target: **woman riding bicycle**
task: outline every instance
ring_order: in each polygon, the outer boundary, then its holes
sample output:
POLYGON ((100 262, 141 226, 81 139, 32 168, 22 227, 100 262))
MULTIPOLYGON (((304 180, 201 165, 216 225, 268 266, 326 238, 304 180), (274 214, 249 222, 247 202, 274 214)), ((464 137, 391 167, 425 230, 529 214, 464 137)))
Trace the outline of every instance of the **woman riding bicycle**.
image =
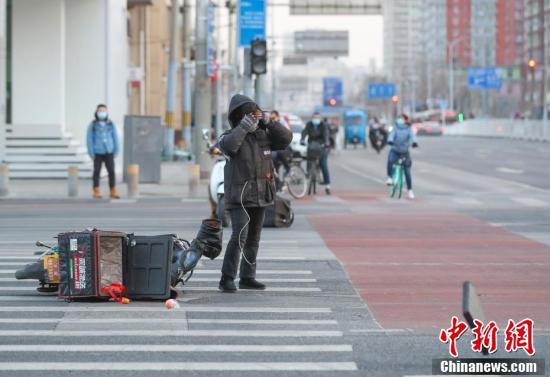
POLYGON ((325 184, 325 191, 327 195, 331 195, 330 186, 330 176, 328 168, 328 151, 330 144, 330 132, 326 123, 322 121, 320 113, 316 112, 313 115, 311 120, 307 122, 306 126, 302 132, 300 144, 305 145, 306 136, 308 140, 308 144, 318 143, 322 148, 322 152, 319 161, 324 180, 322 184, 325 184))
POLYGON ((410 157, 409 148, 412 144, 413 149, 418 146, 416 136, 410 126, 411 126, 408 115, 402 114, 396 120, 395 126, 388 137, 388 143, 391 147, 388 157, 387 168, 387 172, 388 178, 386 182, 387 185, 393 185, 392 174, 393 166, 398 159, 403 157, 406 161, 405 166, 405 176, 409 199, 414 199, 415 197, 412 187, 411 169, 412 161, 410 157))

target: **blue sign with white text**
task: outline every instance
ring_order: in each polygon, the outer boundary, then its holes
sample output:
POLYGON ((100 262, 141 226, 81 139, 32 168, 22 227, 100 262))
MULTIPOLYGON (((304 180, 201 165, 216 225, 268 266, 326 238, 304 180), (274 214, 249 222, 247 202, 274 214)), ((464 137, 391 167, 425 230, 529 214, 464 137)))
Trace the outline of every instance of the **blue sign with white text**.
POLYGON ((343 86, 342 79, 337 77, 324 77, 323 80, 323 106, 341 106, 343 102, 343 86))
POLYGON ((501 78, 500 69, 493 67, 475 67, 471 68, 468 68, 468 87, 471 89, 500 89, 502 85, 502 80, 501 78))
POLYGON ((266 21, 265 0, 240 0, 239 17, 239 47, 249 47, 252 41, 256 39, 265 40, 266 38, 266 21))
POLYGON ((368 86, 368 99, 391 99, 396 93, 396 85, 393 83, 369 83, 368 86))

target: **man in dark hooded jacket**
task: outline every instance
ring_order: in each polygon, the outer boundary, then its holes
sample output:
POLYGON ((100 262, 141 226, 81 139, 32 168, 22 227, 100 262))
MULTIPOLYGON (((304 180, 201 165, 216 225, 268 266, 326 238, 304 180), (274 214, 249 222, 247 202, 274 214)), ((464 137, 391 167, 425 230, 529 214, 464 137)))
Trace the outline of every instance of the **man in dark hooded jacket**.
POLYGON ((238 94, 231 98, 228 114, 231 129, 223 133, 219 139, 219 147, 228 158, 224 172, 224 188, 225 208, 231 211, 232 235, 227 247, 222 268, 222 275, 219 285, 220 290, 227 292, 236 292, 235 280, 240 254, 241 256, 239 289, 265 289, 265 285, 256 280, 256 259, 264 217, 265 207, 273 204, 275 191, 271 150, 284 150, 292 141, 292 133, 278 122, 272 122, 265 118, 259 107, 251 98, 238 94))

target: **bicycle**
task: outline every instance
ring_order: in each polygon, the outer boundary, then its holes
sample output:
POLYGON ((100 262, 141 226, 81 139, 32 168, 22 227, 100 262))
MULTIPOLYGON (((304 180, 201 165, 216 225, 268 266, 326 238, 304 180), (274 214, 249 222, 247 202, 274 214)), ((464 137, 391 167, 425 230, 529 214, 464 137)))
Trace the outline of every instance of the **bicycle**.
POLYGON ((290 195, 297 199, 301 199, 306 195, 308 180, 305 172, 301 165, 302 159, 300 158, 293 158, 288 172, 285 172, 281 180, 280 167, 274 169, 274 175, 278 192, 283 191, 285 186, 290 195))
POLYGON ((320 175, 320 159, 322 155, 323 151, 323 145, 317 142, 312 142, 308 144, 307 153, 307 167, 308 187, 307 191, 308 195, 314 195, 318 192, 316 191, 318 178, 320 175))
POLYGON ((406 166, 409 162, 405 156, 400 156, 397 160, 393 165, 392 172, 392 183, 390 186, 389 197, 393 198, 397 192, 398 198, 402 198, 402 193, 403 185, 405 181, 405 172, 406 166))

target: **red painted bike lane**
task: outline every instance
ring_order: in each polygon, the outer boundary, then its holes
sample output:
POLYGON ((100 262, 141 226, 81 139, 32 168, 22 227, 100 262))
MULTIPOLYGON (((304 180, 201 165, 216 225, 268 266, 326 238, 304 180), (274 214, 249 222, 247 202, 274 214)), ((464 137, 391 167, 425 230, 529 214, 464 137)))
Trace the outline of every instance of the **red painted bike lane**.
MULTIPOLYGON (((409 203, 403 206, 379 202, 371 205, 365 213, 310 215, 309 220, 331 250, 344 265, 351 280, 379 323, 385 328, 407 328, 422 332, 436 332, 449 326, 452 314, 461 317, 462 283, 468 279, 476 286, 488 320, 495 320, 499 326, 505 326, 509 318, 517 321, 528 317, 534 320, 536 329, 550 330, 550 247, 488 224, 468 215, 449 211, 440 211, 420 202, 409 203)), ((341 196, 353 206, 357 198, 341 196)))

